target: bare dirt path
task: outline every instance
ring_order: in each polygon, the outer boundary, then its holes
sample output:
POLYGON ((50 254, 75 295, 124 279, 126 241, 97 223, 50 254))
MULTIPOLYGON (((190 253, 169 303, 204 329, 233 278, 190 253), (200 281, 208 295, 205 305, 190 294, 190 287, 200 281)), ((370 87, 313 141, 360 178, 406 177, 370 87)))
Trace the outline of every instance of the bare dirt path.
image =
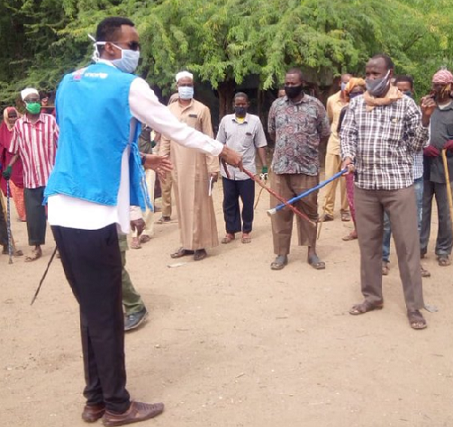
MULTIPOLYGON (((392 253, 390 275, 384 278, 385 310, 357 317, 347 314, 351 305, 362 300, 359 288, 359 259, 357 242, 342 242, 341 237, 349 232, 353 225, 336 220, 323 225, 318 252, 327 265, 326 271, 316 271, 306 264, 306 249, 293 246, 289 265, 283 271, 271 271, 269 265, 273 258, 270 221, 266 214, 270 197, 264 193, 257 209, 252 244, 244 245, 238 240, 210 251, 207 259, 199 263, 187 259, 177 260, 188 263, 176 268, 169 268, 171 251, 177 248, 179 240, 177 222, 156 226, 156 237, 141 249, 128 251, 127 265, 134 283, 150 310, 149 320, 143 328, 126 336, 126 348, 129 389, 133 398, 166 403, 166 410, 162 416, 139 425, 162 427, 242 426, 247 427, 314 427, 453 426, 453 350, 452 329, 453 267, 438 268, 432 249, 424 265, 431 271, 432 277, 424 280, 426 302, 439 308, 437 313, 424 312, 430 325, 426 331, 413 331, 408 326, 394 249, 392 253)), ((7 256, 0 256, 0 397, 2 412, 0 425, 7 427, 76 427, 85 425, 81 419, 83 378, 77 307, 58 260, 54 262, 37 302, 31 308, 30 301, 50 256, 53 242, 50 233, 42 259, 28 265, 18 258, 9 266, 7 256)), ((26 250, 26 225, 13 221, 18 246, 26 250)), ((220 186, 214 193, 219 235, 223 235, 220 186)))

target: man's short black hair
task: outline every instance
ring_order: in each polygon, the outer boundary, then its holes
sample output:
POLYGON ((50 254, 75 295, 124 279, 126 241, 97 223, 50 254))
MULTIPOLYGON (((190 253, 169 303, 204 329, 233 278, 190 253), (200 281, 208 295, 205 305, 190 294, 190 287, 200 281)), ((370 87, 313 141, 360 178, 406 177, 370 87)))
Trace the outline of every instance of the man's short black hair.
POLYGON ((115 41, 116 37, 116 33, 120 30, 122 25, 127 25, 133 27, 135 26, 133 22, 130 19, 122 17, 110 17, 106 18, 98 24, 96 34, 96 41, 115 41))
POLYGON ((386 54, 381 53, 373 56, 370 60, 381 59, 383 59, 385 63, 387 71, 388 70, 393 70, 394 68, 394 64, 391 58, 386 54))
POLYGON ((247 101, 245 102, 249 102, 249 99, 247 94, 243 92, 237 92, 234 96, 234 100, 236 100, 238 98, 243 98, 247 101))
POLYGON ((395 80, 395 84, 396 84, 400 82, 406 82, 410 84, 411 89, 413 89, 414 85, 414 81, 412 77, 409 75, 398 75, 395 80))
POLYGON ((287 76, 289 74, 294 74, 298 75, 301 82, 305 81, 304 80, 302 72, 300 69, 301 68, 294 67, 290 69, 286 72, 287 76))

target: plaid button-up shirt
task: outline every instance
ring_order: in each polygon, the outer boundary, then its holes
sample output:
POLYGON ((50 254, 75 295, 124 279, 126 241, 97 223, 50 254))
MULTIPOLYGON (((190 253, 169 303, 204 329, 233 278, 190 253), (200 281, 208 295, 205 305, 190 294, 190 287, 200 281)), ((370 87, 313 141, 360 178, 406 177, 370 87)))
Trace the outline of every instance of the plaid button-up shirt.
POLYGON ((355 162, 355 183, 359 188, 367 190, 394 190, 404 188, 413 184, 414 178, 413 162, 415 154, 421 150, 428 138, 428 128, 422 127, 420 110, 412 99, 406 96, 388 105, 376 106, 370 111, 366 111, 365 98, 361 96, 352 100, 346 113, 340 133, 342 158, 350 157, 355 162))

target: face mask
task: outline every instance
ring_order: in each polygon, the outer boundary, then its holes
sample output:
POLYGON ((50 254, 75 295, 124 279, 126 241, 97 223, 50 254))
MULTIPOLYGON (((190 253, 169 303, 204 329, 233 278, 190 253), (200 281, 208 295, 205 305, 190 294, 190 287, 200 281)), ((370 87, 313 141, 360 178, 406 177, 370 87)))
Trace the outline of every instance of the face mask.
POLYGON ((128 49, 124 49, 112 43, 116 47, 121 50, 122 54, 121 59, 116 59, 111 61, 113 65, 114 65, 123 72, 133 74, 137 68, 140 56, 140 50, 135 51, 128 49))
POLYGON ((192 99, 194 94, 194 88, 189 86, 180 86, 182 87, 178 87, 178 92, 180 99, 189 100, 187 99, 192 99))
POLYGON ((341 82, 341 86, 339 87, 341 87, 341 91, 344 91, 346 87, 347 83, 345 82, 341 82))
POLYGON ((367 90, 372 96, 377 97, 381 96, 387 91, 389 82, 390 70, 389 70, 386 75, 382 78, 372 80, 367 78, 366 81, 366 86, 367 90))
POLYGON ((26 103, 26 110, 32 114, 39 114, 41 110, 41 106, 39 102, 29 102, 31 103, 26 103))
POLYGON ((236 117, 240 117, 241 118, 245 117, 247 111, 246 107, 238 106, 237 108, 235 105, 234 110, 235 108, 235 113, 236 117))
POLYGON ((293 99, 298 97, 303 91, 302 85, 298 85, 300 86, 286 86, 284 87, 286 95, 289 99, 293 99))

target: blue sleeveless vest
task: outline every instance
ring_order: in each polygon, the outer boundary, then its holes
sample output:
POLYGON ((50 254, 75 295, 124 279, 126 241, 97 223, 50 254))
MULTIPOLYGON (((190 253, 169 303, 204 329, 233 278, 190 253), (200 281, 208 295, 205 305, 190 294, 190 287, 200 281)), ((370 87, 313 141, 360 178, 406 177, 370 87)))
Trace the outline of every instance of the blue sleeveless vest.
POLYGON ((150 204, 147 196, 144 171, 141 165, 137 142, 141 126, 134 118, 132 123, 136 123, 135 130, 131 122, 132 117, 129 104, 129 92, 131 84, 136 76, 122 72, 116 68, 106 64, 98 63, 65 76, 58 88, 56 100, 57 121, 60 131, 55 165, 45 190, 45 197, 57 194, 61 194, 91 202, 107 205, 116 206, 121 174, 121 162, 123 153, 129 142, 132 130, 131 154, 129 159, 130 179, 130 204, 145 208, 145 203, 150 204))

